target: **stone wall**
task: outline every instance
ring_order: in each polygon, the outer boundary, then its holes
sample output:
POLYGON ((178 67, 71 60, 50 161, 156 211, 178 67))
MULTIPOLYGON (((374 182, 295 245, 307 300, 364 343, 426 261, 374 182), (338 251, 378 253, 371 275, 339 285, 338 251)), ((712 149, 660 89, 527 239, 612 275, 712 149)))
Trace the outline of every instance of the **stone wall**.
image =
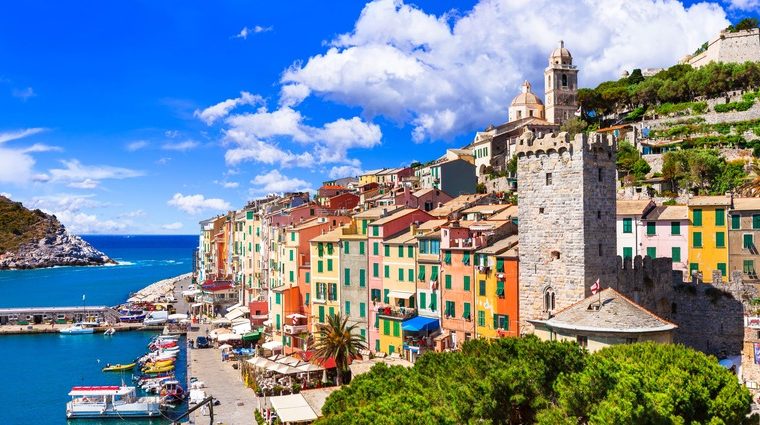
POLYGON ((755 62, 760 61, 760 30, 755 29, 732 32, 721 32, 714 38, 708 42, 708 49, 704 52, 690 58, 687 62, 696 68, 706 65, 711 62, 738 63, 749 61, 755 62))
MULTIPOLYGON (((718 103, 721 104, 725 103, 725 98, 713 99, 707 101, 711 111, 704 114, 678 117, 665 117, 653 120, 648 120, 642 121, 636 124, 637 128, 646 128, 655 129, 662 127, 666 124, 671 124, 697 117, 703 118, 707 124, 727 123, 760 119, 760 103, 756 103, 749 109, 745 111, 736 111, 721 113, 713 112, 714 104, 718 103)), ((731 99, 732 101, 741 100, 741 95, 731 99)))
POLYGON ((599 135, 578 135, 572 141, 566 133, 535 138, 532 132, 526 132, 520 138, 516 147, 518 159, 518 209, 520 224, 519 240, 520 248, 520 316, 522 332, 532 332, 532 326, 525 320, 546 318, 548 313, 544 307, 544 294, 554 292, 554 312, 566 307, 590 295, 590 287, 597 278, 610 281, 615 275, 614 259, 616 242, 615 221, 615 142, 599 135))

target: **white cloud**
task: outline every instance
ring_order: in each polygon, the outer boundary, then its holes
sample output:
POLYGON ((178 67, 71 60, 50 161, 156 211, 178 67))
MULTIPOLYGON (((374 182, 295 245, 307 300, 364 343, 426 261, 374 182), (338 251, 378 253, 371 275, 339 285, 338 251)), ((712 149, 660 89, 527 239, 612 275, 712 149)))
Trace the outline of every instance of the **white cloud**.
POLYGON ((249 35, 271 31, 273 30, 273 26, 265 27, 257 25, 250 28, 246 26, 242 28, 240 32, 232 38, 241 38, 246 40, 249 35))
POLYGON ((179 229, 183 227, 183 224, 180 222, 172 222, 174 223, 165 224, 161 226, 162 229, 169 230, 175 230, 179 229))
POLYGON ((137 210, 131 211, 120 214, 119 214, 118 218, 133 218, 142 217, 146 216, 146 214, 143 210, 139 209, 137 210))
POLYGON ((118 221, 109 219, 105 220, 100 219, 94 214, 89 214, 81 212, 77 213, 66 211, 53 211, 52 213, 63 223, 69 232, 75 234, 112 233, 117 233, 122 232, 128 227, 128 223, 118 221))
POLYGON ((263 98, 257 95, 253 95, 247 92, 243 91, 238 98, 228 99, 202 110, 195 110, 194 115, 200 119, 208 125, 212 125, 216 121, 228 115, 230 111, 239 106, 246 105, 253 105, 259 103, 263 103, 263 98))
POLYGON ((104 208, 112 205, 94 199, 92 195, 62 194, 34 197, 26 205, 30 208, 38 208, 47 213, 55 215, 68 231, 75 234, 108 233, 114 233, 121 232, 128 228, 132 223, 129 219, 122 220, 102 219, 95 214, 84 211, 96 208, 104 208))
POLYGON ((38 208, 44 211, 50 212, 55 211, 66 211, 74 213, 80 212, 84 209, 101 208, 110 205, 94 199, 93 195, 85 195, 61 193, 56 195, 38 196, 31 199, 28 205, 31 208, 38 208))
POLYGON ((47 129, 41 128, 27 128, 27 129, 8 131, 4 132, 0 132, 0 143, 4 143, 6 142, 23 138, 40 133, 47 129))
POLYGON ((295 154, 288 150, 283 150, 274 145, 259 141, 252 141, 233 149, 229 149, 225 154, 225 160, 228 164, 233 166, 245 161, 253 161, 268 164, 278 164, 284 167, 290 167, 295 166, 308 167, 314 164, 314 158, 310 153, 306 152, 299 154, 295 154))
POLYGON ((282 75, 281 104, 292 106, 312 94, 350 106, 360 106, 368 116, 383 115, 401 123, 410 123, 414 140, 448 138, 486 125, 506 121, 508 104, 517 93, 522 80, 530 79, 539 93, 548 56, 562 38, 580 69, 581 86, 591 86, 607 79, 615 79, 623 69, 670 66, 729 24, 719 4, 701 3, 686 7, 678 1, 610 0, 603 4, 589 0, 559 4, 551 0, 482 0, 472 10, 459 14, 432 15, 398 0, 378 0, 366 4, 352 32, 339 35, 325 52, 314 56, 304 63, 296 63, 282 75))
POLYGON ((286 192, 313 191, 309 183, 303 180, 296 178, 289 178, 276 170, 271 170, 270 172, 256 176, 250 181, 254 186, 251 190, 251 194, 277 193, 286 192))
POLYGON ((32 146, 19 150, 24 153, 29 153, 50 152, 59 152, 64 150, 61 147, 42 144, 33 144, 32 146))
POLYGON ((141 171, 125 168, 101 165, 87 165, 81 164, 78 160, 62 160, 61 162, 65 168, 49 169, 49 180, 52 182, 61 182, 68 183, 71 187, 86 188, 94 188, 100 180, 111 179, 122 179, 138 177, 145 174, 141 171))
POLYGON ((738 10, 747 11, 752 11, 760 8, 760 0, 728 0, 727 3, 729 8, 738 10))
POLYGON ((126 146, 126 150, 132 152, 140 150, 147 147, 149 144, 147 141, 143 140, 137 140, 139 141, 134 141, 127 144, 126 146))
POLYGON ((335 179, 347 177, 353 177, 361 175, 364 171, 362 169, 356 166, 350 165, 344 165, 342 166, 333 166, 330 170, 328 174, 330 178, 335 179))
POLYGON ((30 98, 34 97, 37 95, 33 89, 32 87, 27 87, 23 89, 13 89, 12 92, 12 96, 13 96, 20 99, 24 102, 25 102, 30 98))
POLYGON ((7 197, 5 198, 11 199, 12 197, 12 195, 10 193, 6 192, 0 192, 0 196, 7 197))
POLYGON ((178 130, 168 130, 164 132, 165 137, 170 138, 174 138, 178 137, 180 133, 179 132, 178 130))
POLYGON ((167 202, 168 205, 173 206, 181 210, 190 214, 197 214, 205 210, 223 211, 231 209, 231 206, 228 202, 218 198, 205 198, 202 194, 184 195, 180 193, 175 193, 173 197, 167 202))
POLYGON ((239 183, 237 182, 224 181, 214 180, 214 183, 219 185, 225 188, 231 189, 239 187, 239 183))
POLYGON ((200 143, 194 140, 189 139, 182 142, 176 143, 166 143, 161 146, 163 150, 183 151, 188 151, 194 149, 200 145, 200 143))
POLYGON ((155 161, 156 164, 161 165, 165 165, 169 163, 172 159, 171 157, 162 157, 155 161))

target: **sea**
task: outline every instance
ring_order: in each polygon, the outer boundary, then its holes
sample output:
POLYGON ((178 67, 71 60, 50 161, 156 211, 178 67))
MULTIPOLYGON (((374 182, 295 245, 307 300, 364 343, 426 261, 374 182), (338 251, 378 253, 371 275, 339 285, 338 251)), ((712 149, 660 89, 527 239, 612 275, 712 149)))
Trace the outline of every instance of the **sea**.
MULTIPOLYGON (((86 424, 91 425, 110 424, 132 425, 167 424, 170 420, 66 420, 65 407, 71 387, 79 385, 116 385, 131 382, 131 374, 104 373, 100 370, 108 363, 128 363, 146 352, 148 342, 155 332, 118 332, 109 338, 101 334, 83 335, 67 335, 51 334, 0 336, 0 402, 4 407, 0 416, 0 424, 86 424)), ((172 277, 192 271, 192 256, 198 242, 198 236, 112 235, 90 235, 82 238, 117 261, 118 265, 92 267, 60 267, 34 270, 0 271, 0 307, 108 305, 112 306, 122 303, 134 292, 156 281, 172 277)), ((186 344, 183 339, 177 365, 186 365, 186 344)), ((184 367, 178 367, 177 374, 180 382, 186 382, 184 367)), ((180 415, 184 407, 168 415, 180 415)))

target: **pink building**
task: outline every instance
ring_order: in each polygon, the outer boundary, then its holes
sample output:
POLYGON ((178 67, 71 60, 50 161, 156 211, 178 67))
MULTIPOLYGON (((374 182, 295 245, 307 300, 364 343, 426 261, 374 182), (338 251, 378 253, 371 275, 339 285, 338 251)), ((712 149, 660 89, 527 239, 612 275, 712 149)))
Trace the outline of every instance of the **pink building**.
POLYGON ((454 198, 439 189, 427 188, 413 191, 406 186, 403 190, 398 192, 395 196, 395 204, 413 208, 418 208, 426 211, 430 211, 436 208, 441 204, 445 204, 454 198))
POLYGON ((642 219, 642 225, 638 227, 638 238, 641 244, 641 255, 647 255, 653 258, 670 257, 673 261, 673 270, 678 270, 687 273, 688 267, 688 211, 686 206, 658 206, 649 211, 642 219))

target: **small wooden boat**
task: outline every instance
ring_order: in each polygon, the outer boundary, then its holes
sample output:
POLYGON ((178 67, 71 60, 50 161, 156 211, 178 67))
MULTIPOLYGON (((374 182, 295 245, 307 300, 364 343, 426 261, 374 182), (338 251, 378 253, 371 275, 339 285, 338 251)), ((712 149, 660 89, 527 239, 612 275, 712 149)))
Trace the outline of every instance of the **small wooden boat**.
POLYGON ((135 363, 129 363, 131 364, 127 364, 121 365, 123 364, 108 365, 102 369, 103 372, 118 371, 124 371, 133 369, 135 365, 135 363))

